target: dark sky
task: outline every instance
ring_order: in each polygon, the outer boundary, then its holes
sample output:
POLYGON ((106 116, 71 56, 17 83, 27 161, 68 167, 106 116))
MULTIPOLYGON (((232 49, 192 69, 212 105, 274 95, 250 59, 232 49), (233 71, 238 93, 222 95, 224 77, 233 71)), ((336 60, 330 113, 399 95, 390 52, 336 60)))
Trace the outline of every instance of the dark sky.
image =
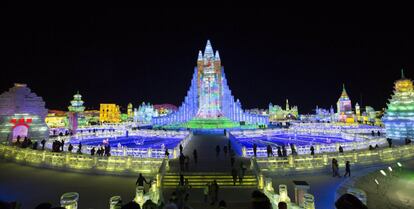
POLYGON ((393 89, 393 82, 400 77, 400 69, 404 67, 407 77, 414 78, 414 37, 411 13, 397 9, 328 10, 270 9, 165 9, 160 9, 60 10, 7 9, 1 13, 1 63, 0 92, 7 90, 16 82, 23 82, 44 99, 49 109, 66 109, 74 93, 78 90, 83 96, 88 108, 98 107, 99 103, 113 102, 125 107, 128 102, 136 104, 143 102, 181 104, 188 89, 199 49, 204 49, 207 39, 211 40, 214 50, 219 50, 230 88, 235 96, 240 99, 245 108, 266 108, 269 102, 283 105, 286 98, 293 104, 298 105, 301 113, 310 112, 316 105, 327 107, 336 103, 341 91, 342 83, 346 84, 349 95, 353 101, 362 101, 362 106, 369 105, 377 109, 384 106, 393 89))

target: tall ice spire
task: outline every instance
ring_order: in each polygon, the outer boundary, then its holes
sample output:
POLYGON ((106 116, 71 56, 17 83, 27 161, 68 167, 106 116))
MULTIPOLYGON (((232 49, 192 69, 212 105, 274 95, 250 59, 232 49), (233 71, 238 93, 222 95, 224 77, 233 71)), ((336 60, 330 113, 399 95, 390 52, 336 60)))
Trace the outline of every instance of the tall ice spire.
POLYGON ((345 87, 345 85, 343 82, 343 87, 341 97, 348 97, 345 87))
POLYGON ((215 55, 215 60, 218 61, 220 61, 219 51, 217 49, 215 55))
POLYGON ((287 98, 286 100, 286 108, 285 106, 286 109, 284 110, 288 111, 290 108, 289 107, 289 103, 287 98))
POLYGON ((214 54, 211 43, 210 44, 210 40, 207 40, 207 43, 205 48, 204 55, 206 58, 213 58, 214 56, 214 54))
POLYGON ((198 57, 197 61, 202 61, 203 59, 202 51, 200 50, 199 49, 198 57))

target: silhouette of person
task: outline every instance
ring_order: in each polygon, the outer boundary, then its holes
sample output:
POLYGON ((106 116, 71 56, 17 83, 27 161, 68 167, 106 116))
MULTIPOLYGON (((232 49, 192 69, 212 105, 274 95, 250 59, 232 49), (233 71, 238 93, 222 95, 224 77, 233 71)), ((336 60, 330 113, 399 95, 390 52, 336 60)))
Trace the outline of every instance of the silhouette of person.
POLYGON ((235 162, 235 158, 234 155, 232 155, 230 161, 231 159, 231 167, 233 167, 235 162))
POLYGON ((214 180, 211 186, 212 194, 212 201, 211 205, 214 205, 218 200, 219 185, 218 185, 216 180, 214 180))
POLYGON ((73 148, 73 145, 71 144, 69 144, 68 149, 69 152, 72 152, 73 148))
POLYGON ((277 153, 278 157, 282 157, 283 156, 282 153, 280 146, 278 146, 277 149, 277 153))
POLYGON ((349 178, 351 174, 350 167, 350 161, 346 161, 345 170, 345 172, 344 177, 348 175, 349 178))
POLYGON ((341 146, 339 146, 339 153, 343 153, 343 147, 341 146))
POLYGON ((41 142, 42 148, 43 151, 45 146, 46 141, 44 138, 41 142))
POLYGON ((313 146, 310 147, 311 155, 314 155, 314 150, 315 150, 313 146))
POLYGON ((142 174, 143 173, 140 173, 138 178, 136 182, 137 187, 138 186, 142 186, 143 187, 144 186, 144 182, 148 184, 148 183, 145 178, 142 174))
POLYGON ((228 152, 226 144, 223 148, 224 155, 227 156, 227 152, 228 152))
POLYGON ((180 171, 183 171, 184 170, 184 166, 185 156, 181 153, 179 157, 180 171))
POLYGON ((80 154, 82 154, 82 146, 81 142, 79 142, 78 149, 77 153, 80 154))
POLYGON ((183 174, 180 174, 179 186, 184 186, 185 184, 185 180, 183 174))
POLYGON ((179 147, 180 150, 180 154, 183 153, 183 147, 181 143, 179 147))
POLYGON ((168 160, 169 158, 169 152, 167 148, 165 150, 165 156, 168 160))
POLYGON ((193 151, 193 156, 195 164, 199 163, 198 162, 198 156, 197 151, 195 148, 193 151))
POLYGON ((255 144, 253 144, 253 147, 254 157, 257 157, 257 145, 255 144))
POLYGON ((220 147, 218 144, 216 147, 216 157, 218 157, 220 152, 220 147))

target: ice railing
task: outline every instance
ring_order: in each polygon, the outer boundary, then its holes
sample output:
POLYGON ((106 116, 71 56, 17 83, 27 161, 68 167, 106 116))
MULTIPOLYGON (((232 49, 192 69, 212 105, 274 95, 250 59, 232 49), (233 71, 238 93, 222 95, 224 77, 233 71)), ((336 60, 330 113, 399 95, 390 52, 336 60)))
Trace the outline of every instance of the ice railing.
MULTIPOLYGON (((370 145, 374 147, 377 145, 379 146, 386 143, 385 137, 380 137, 385 135, 383 129, 379 127, 348 128, 344 129, 343 127, 329 126, 326 128, 317 127, 309 130, 309 126, 295 126, 288 129, 266 129, 248 130, 232 131, 230 136, 234 137, 234 141, 237 142, 239 138, 250 139, 268 137, 278 134, 291 134, 293 139, 298 135, 305 135, 309 137, 315 136, 313 137, 320 139, 330 140, 329 137, 339 137, 346 140, 344 142, 330 143, 326 144, 313 142, 307 145, 300 145, 302 146, 293 145, 299 155, 307 154, 311 153, 310 149, 313 145, 315 154, 329 152, 338 152, 340 145, 344 151, 348 151, 362 149, 368 149, 370 145), (370 135, 374 130, 375 136, 370 135), (378 131, 380 132, 381 136, 377 136, 378 131)), ((256 152, 257 157, 267 157, 267 148, 259 145, 256 152)), ((242 146, 242 152, 244 157, 249 157, 254 155, 253 148, 242 146)), ((292 153, 291 146, 285 146, 288 155, 292 153)), ((272 149, 274 154, 277 155, 277 147, 273 146, 272 149)))
POLYGON ((287 171, 294 171, 322 169, 330 169, 332 159, 335 158, 338 162, 340 167, 344 167, 346 161, 350 161, 351 166, 363 166, 371 164, 376 164, 392 162, 394 161, 408 159, 414 157, 414 145, 410 144, 411 145, 406 145, 389 148, 383 148, 371 150, 366 149, 364 150, 358 150, 341 153, 328 153, 312 155, 300 155, 296 156, 290 155, 286 157, 257 158, 257 163, 262 171, 276 171, 280 172, 287 171))
MULTIPOLYGON (((151 130, 133 130, 128 133, 128 136, 138 136, 143 137, 143 139, 147 138, 156 137, 167 140, 170 139, 183 139, 173 148, 168 150, 171 157, 178 157, 180 143, 184 148, 188 143, 191 139, 192 135, 189 131, 173 131, 151 130)), ((154 148, 150 147, 146 148, 130 148, 123 146, 117 147, 111 147, 111 156, 131 156, 137 158, 164 158, 165 156, 166 147, 162 146, 159 148, 154 148)), ((75 153, 78 151, 78 142, 87 139, 107 139, 119 137, 127 135, 117 135, 115 130, 115 133, 100 132, 95 132, 93 136, 88 133, 84 135, 80 134, 81 135, 76 134, 75 137, 65 136, 59 136, 50 140, 51 141, 47 142, 45 147, 48 149, 52 149, 52 144, 54 140, 59 140, 57 141, 65 140, 64 151, 68 151, 68 147, 71 139, 75 139, 76 143, 72 144, 73 148, 72 152, 75 153)), ((90 154, 92 148, 95 147, 95 149, 99 148, 99 145, 87 145, 83 144, 81 152, 85 154, 90 154)))
POLYGON ((63 169, 76 170, 88 172, 119 173, 147 173, 156 174, 158 171, 163 161, 162 159, 150 158, 136 158, 129 156, 114 156, 108 157, 96 156, 92 156, 88 154, 80 154, 65 152, 52 152, 48 150, 35 150, 28 148, 19 148, 19 147, 0 144, 0 157, 18 162, 41 167, 47 167, 63 169))

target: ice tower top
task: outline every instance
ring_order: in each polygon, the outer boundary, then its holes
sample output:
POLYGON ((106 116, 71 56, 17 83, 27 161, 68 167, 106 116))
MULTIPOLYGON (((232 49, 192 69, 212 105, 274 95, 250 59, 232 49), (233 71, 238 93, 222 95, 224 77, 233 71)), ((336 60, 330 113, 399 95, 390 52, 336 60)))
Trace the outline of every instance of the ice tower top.
POLYGON ((413 83, 410 79, 406 78, 405 79, 403 68, 401 71, 401 79, 397 80, 395 83, 395 90, 398 92, 409 92, 413 90, 413 83))
POLYGON ((341 94, 341 98, 348 98, 348 96, 345 88, 345 84, 343 84, 343 89, 341 94))
POLYGON ((207 40, 207 42, 204 53, 204 57, 207 58, 213 58, 214 56, 214 54, 210 40, 207 40))

